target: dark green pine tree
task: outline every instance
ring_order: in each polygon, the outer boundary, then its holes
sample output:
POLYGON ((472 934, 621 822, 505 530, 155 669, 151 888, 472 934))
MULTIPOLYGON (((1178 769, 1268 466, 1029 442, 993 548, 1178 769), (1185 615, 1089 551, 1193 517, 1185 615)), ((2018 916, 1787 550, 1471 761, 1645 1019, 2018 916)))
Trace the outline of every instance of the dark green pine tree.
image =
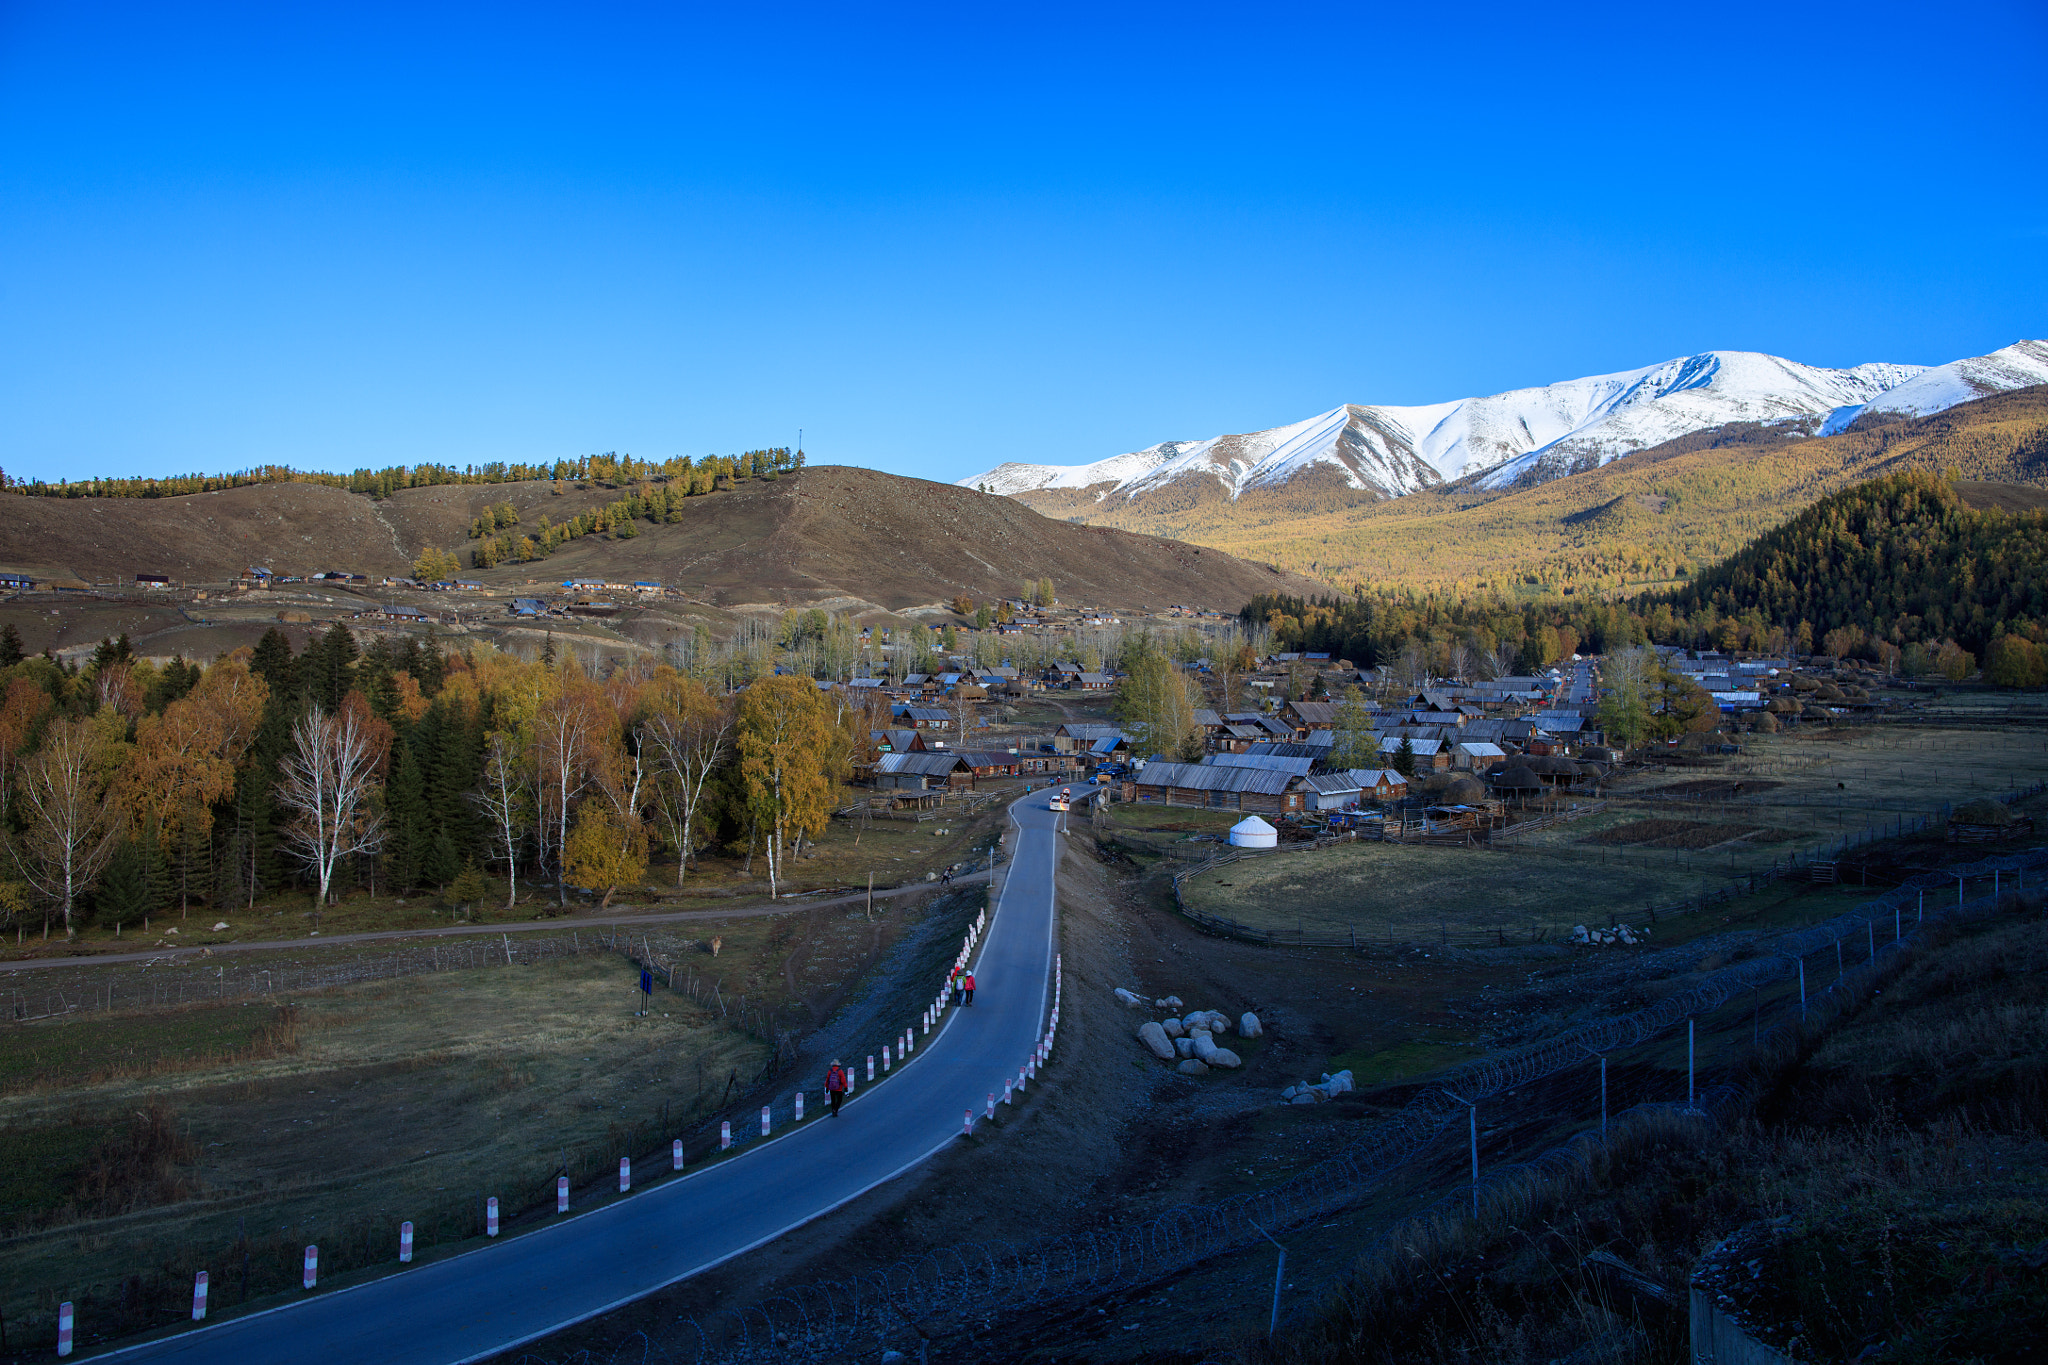
POLYGON ((1413 778, 1416 768, 1416 757, 1411 737, 1404 735, 1391 756, 1392 767, 1405 778, 1413 778))
POLYGON ((297 689, 297 665, 289 639, 280 631, 273 627, 268 629, 255 648, 250 663, 251 672, 265 679, 273 699, 291 697, 297 689))
POLYGON ((487 855, 485 830, 468 797, 481 781, 482 737, 441 706, 436 706, 421 723, 422 730, 431 726, 434 739, 432 762, 427 771, 428 797, 440 829, 451 838, 460 862, 482 861, 487 855))
POLYGON ((26 655, 20 634, 15 624, 10 622, 0 629, 0 668, 10 667, 21 662, 26 655))
POLYGON ((455 880, 463 867, 453 841, 445 829, 434 832, 421 863, 420 879, 422 883, 438 888, 445 887, 455 880))
POLYGON ((344 623, 336 621, 314 646, 310 647, 302 663, 310 665, 307 680, 313 704, 330 713, 338 709, 342 700, 353 685, 354 667, 359 654, 352 633, 344 623))
POLYGON ((392 774, 386 790, 386 810, 389 832, 385 848, 384 868, 392 889, 402 892, 419 884, 423 865, 434 836, 434 823, 429 810, 424 779, 410 743, 402 742, 396 745, 392 774))
POLYGON ((101 923, 138 925, 154 908, 149 850, 134 840, 124 840, 117 848, 102 876, 97 895, 97 918, 101 923))

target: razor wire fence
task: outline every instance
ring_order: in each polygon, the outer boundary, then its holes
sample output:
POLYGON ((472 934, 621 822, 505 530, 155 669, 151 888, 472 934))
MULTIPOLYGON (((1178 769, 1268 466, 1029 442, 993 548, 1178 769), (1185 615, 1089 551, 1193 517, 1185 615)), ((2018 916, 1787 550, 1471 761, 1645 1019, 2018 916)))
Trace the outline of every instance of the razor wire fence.
MULTIPOLYGON (((1797 998, 1787 994, 1772 1025, 1776 1037, 1806 1024, 1813 994, 1837 1003, 1869 984, 1887 957, 1932 925, 1987 914, 2001 902, 2009 873, 2015 891, 2048 865, 2048 850, 1992 858, 1916 878, 1824 923, 1777 936, 1755 957, 1706 974, 1629 1013, 1579 1026, 1449 1071, 1357 1142, 1277 1187, 1210 1203, 1180 1206, 1146 1220, 1018 1244, 962 1243, 844 1280, 798 1286, 755 1304, 681 1320, 659 1334, 637 1333, 607 1353, 582 1351, 556 1360, 525 1354, 524 1365, 621 1365, 632 1360, 729 1365, 808 1360, 893 1348, 914 1355, 923 1342, 1025 1310, 1137 1288, 1341 1208, 1382 1189, 1454 1133, 1477 1104, 1493 1102, 1616 1052, 1674 1038, 1677 1026, 1768 988, 1802 982, 1797 998), (1816 993, 1803 980, 1807 958, 1836 948, 1838 978, 1816 993), (1924 893, 1962 887, 1955 902, 1924 893), (1843 952, 1861 946, 1857 961, 1845 963, 1843 952)), ((1478 1213, 1534 1197, 1523 1178, 1560 1172, 1587 1158, 1589 1132, 1583 1128, 1570 1139, 1521 1162, 1492 1164, 1478 1179, 1450 1182, 1423 1213, 1471 1203, 1478 1213)), ((1685 1102, 1651 1100, 1621 1113, 1678 1113, 1708 1121, 1738 1097, 1734 1087, 1719 1085, 1689 1093, 1685 1102)), ((1671 971, 1690 969, 1698 950, 1668 949, 1655 956, 1671 971)), ((1591 1118, 1583 1111, 1548 1115, 1550 1123, 1578 1124, 1591 1118)))

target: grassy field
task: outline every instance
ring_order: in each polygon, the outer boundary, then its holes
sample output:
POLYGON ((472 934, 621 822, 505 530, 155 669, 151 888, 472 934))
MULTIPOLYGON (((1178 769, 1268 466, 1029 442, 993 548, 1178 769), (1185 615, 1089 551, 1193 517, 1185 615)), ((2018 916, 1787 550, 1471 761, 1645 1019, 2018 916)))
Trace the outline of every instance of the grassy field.
MULTIPOLYGON (((529 965, 428 973, 270 999, 113 1015, 87 1013, 0 1030, 0 1220, 10 1236, 0 1255, 0 1311, 16 1330, 46 1320, 60 1297, 91 1305, 95 1330, 130 1331, 164 1320, 198 1268, 210 1269, 220 1310, 293 1287, 303 1245, 320 1244, 324 1277, 392 1262, 399 1221, 413 1220, 422 1257, 479 1235, 485 1196, 496 1195, 512 1228, 551 1212, 553 1176, 566 1165, 582 1207, 611 1190, 618 1156, 658 1151, 671 1133, 685 1137, 693 1164, 713 1154, 716 1116, 758 1081, 775 1048, 679 990, 657 989, 647 1014, 638 1014, 637 964, 583 933, 584 953, 529 965)), ((849 1034, 849 1048, 871 1047, 927 999, 937 957, 905 997, 859 998, 885 953, 936 914, 926 955, 951 956, 954 932, 981 900, 977 890, 940 902, 802 914, 724 921, 684 947, 686 977, 719 985, 718 998, 802 1035, 848 1004, 874 1027, 849 1034)), ((146 968, 52 968, 83 979, 146 968)), ((635 1184, 666 1174, 666 1159, 635 1184)), ((150 995, 127 984, 121 998, 150 995)))
MULTIPOLYGON (((1366 843, 1250 857, 1185 880, 1181 890, 1188 908, 1279 934, 1354 935, 1362 942, 1511 943, 1568 933, 1575 924, 1646 923, 1653 905, 1666 915, 1676 903, 1730 885, 1834 838, 2034 782, 2048 767, 2047 741, 2035 733, 1889 727, 1828 730, 1745 740, 1747 752, 1690 766, 1637 770, 1612 788, 1606 810, 1508 841, 1508 851, 1366 843)), ((1819 910, 1819 900, 1767 886, 1702 913, 1716 926, 1725 922, 1790 923, 1819 910)), ((1134 818, 1169 823, 1219 822, 1216 813, 1150 808, 1134 818)), ((1853 850, 1842 859, 1844 880, 1858 884, 1867 878, 1853 850)), ((1659 941, 1695 932, 1685 921, 1660 922, 1659 941)), ((1941 841, 1939 828, 1899 841, 1904 848, 1941 841)), ((1866 886, 1853 883, 1843 893, 1862 896, 1866 886)))

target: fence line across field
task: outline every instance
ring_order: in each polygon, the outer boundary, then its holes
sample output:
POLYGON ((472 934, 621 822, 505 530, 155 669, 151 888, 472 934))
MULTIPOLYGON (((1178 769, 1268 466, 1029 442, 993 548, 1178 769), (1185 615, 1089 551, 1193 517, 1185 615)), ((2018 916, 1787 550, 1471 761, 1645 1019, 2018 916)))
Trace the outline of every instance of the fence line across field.
MULTIPOLYGON (((1274 1189, 1172 1209, 1143 1222, 1016 1245, 966 1242, 853 1279, 795 1287, 760 1303, 678 1323, 659 1340, 639 1332, 606 1354, 579 1352, 556 1360, 524 1355, 525 1365, 594 1365, 632 1360, 750 1365, 754 1362, 819 1359, 893 1345, 914 1353, 918 1337, 990 1323, 1003 1313, 1137 1287, 1355 1202, 1455 1134, 1462 1139, 1469 1110, 1619 1051, 1671 1038, 1680 1026, 1747 999, 1761 1019, 1760 991, 1799 980, 1802 992, 1779 1003, 1769 1035, 1757 1028, 1758 1041, 1773 1041, 1803 1026, 1812 998, 1844 1000, 1868 990, 1884 960, 1931 923, 1973 918, 1995 910, 2010 872, 2018 889, 2029 871, 2048 869, 2046 851, 1989 858, 1963 868, 1917 877, 1840 916, 1762 943, 1759 956, 1716 971, 1638 1011, 1589 1024, 1456 1068, 1353 1146, 1274 1189), (1863 956, 1824 988, 1807 984, 1805 958, 1844 945, 1863 956), (1972 898, 1926 895, 1992 876, 1995 890, 1972 898)), ((1550 1114, 1548 1121, 1586 1124, 1577 1134, 1527 1160, 1498 1164, 1439 1190, 1430 1211, 1513 1209, 1536 1198, 1524 1175, 1559 1173, 1598 1149, 1592 1114, 1550 1114)), ((1687 1062, 1688 1099, 1651 1100, 1609 1115, 1660 1112, 1695 1116, 1708 1123, 1736 1094, 1724 1085, 1695 1090, 1687 1062)), ((1688 970, 1699 958, 1696 946, 1643 954, 1636 963, 1644 976, 1688 970)), ((1294 1314, 1309 1311, 1315 1299, 1298 1294, 1294 1314)))
MULTIPOLYGON (((1642 906, 1642 913, 1650 922, 1694 912, 1758 890, 1776 879, 1812 880, 1819 869, 1825 880, 1834 881, 1835 865, 1847 853, 1882 840, 1922 831, 1947 819, 1951 809, 1945 805, 1939 812, 1910 818, 1902 816, 1817 845, 1803 854, 1790 854, 1781 862, 1732 878, 1690 897, 1642 906)), ((1182 888, 1185 881, 1242 860, 1311 854, 1340 841, 1318 841, 1314 844, 1269 851, 1221 853, 1173 875, 1172 888, 1178 911, 1196 925, 1220 935, 1272 946, 1355 948, 1381 943, 1377 933, 1361 939, 1355 930, 1311 934, 1304 931, 1269 930, 1194 909, 1185 900, 1182 888)), ((1433 932, 1429 920, 1420 920, 1406 927, 1428 941, 1445 946, 1499 946, 1505 942, 1541 941, 1549 936, 1540 926, 1530 928, 1524 941, 1523 930, 1507 923, 1453 934, 1445 927, 1433 932)), ((2007 804, 2048 791, 2048 783, 2038 782, 1997 798, 2007 804)), ((1391 942, 1393 926, 1386 931, 1391 942)))
POLYGON ((37 989, 6 984, 0 976, 0 1009, 18 1023, 89 1011, 103 1012, 289 996, 329 988, 443 972, 532 964, 595 952, 618 952, 660 974, 663 984, 747 1031, 777 1042, 778 1029, 747 997, 725 994, 723 976, 700 974, 694 961, 703 939, 675 933, 611 930, 458 939, 321 962, 260 966, 246 960, 194 964, 188 958, 93 970, 93 979, 75 984, 59 982, 37 989))

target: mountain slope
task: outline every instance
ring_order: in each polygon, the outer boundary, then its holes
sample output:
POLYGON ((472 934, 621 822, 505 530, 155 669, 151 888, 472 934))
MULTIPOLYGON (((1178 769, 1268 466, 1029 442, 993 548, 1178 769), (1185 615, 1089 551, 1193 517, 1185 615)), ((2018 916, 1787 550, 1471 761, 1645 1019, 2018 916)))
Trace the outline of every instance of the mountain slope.
POLYGON ((1788 435, 1832 434, 1856 420, 1925 415, 1985 394, 2048 381, 2048 343, 2022 342, 1999 352, 1934 368, 1882 363, 1829 370, 1752 352, 1714 351, 1623 372, 1427 406, 1343 406, 1289 426, 1198 441, 1172 441, 1085 465, 1003 464, 960 483, 1019 498, 1050 515, 1115 517, 1118 524, 1143 526, 1122 514, 1176 513, 1198 504, 1302 487, 1320 498, 1348 489, 1353 503, 1403 496, 1464 481, 1487 491, 1527 486, 1571 474, 1693 433, 1739 423, 1779 426, 1788 435))
MULTIPOLYGON (((966 595, 1015 596, 1026 581, 1049 577, 1066 601, 1119 610, 1183 603, 1232 610, 1259 592, 1314 592, 1320 584, 1209 549, 1134 533, 1049 520, 1013 501, 858 468, 814 467, 773 480, 742 480, 732 490, 686 499, 680 524, 637 523, 633 538, 585 535, 544 560, 472 572, 489 584, 553 583, 572 576, 657 579, 705 601, 735 610, 820 604, 851 612, 906 610, 966 595)), ((0 567, 119 583, 142 571, 216 582, 254 564, 301 576, 332 567, 371 574, 402 573, 427 544, 464 552, 466 527, 487 505, 510 501, 530 528, 545 514, 557 522, 624 496, 623 490, 532 482, 412 488, 383 501, 313 484, 270 484, 174 498, 0 498, 0 567)))
POLYGON ((1475 587, 1545 594, 1565 587, 1608 588, 1670 579, 1678 568, 1720 558, 1795 515, 1806 504, 1848 484, 1905 468, 1958 469, 1966 478, 2048 487, 2048 385, 1967 402, 1935 416, 1851 430, 1829 438, 1799 439, 1771 426, 1724 427, 1692 434, 1574 475, 1497 494, 1466 488, 1428 490, 1396 499, 1353 504, 1344 490, 1249 493, 1234 503, 1218 497, 1169 515, 1099 511, 1092 520, 1157 527, 1172 535, 1319 577, 1340 587, 1359 582, 1439 589, 1475 587))

